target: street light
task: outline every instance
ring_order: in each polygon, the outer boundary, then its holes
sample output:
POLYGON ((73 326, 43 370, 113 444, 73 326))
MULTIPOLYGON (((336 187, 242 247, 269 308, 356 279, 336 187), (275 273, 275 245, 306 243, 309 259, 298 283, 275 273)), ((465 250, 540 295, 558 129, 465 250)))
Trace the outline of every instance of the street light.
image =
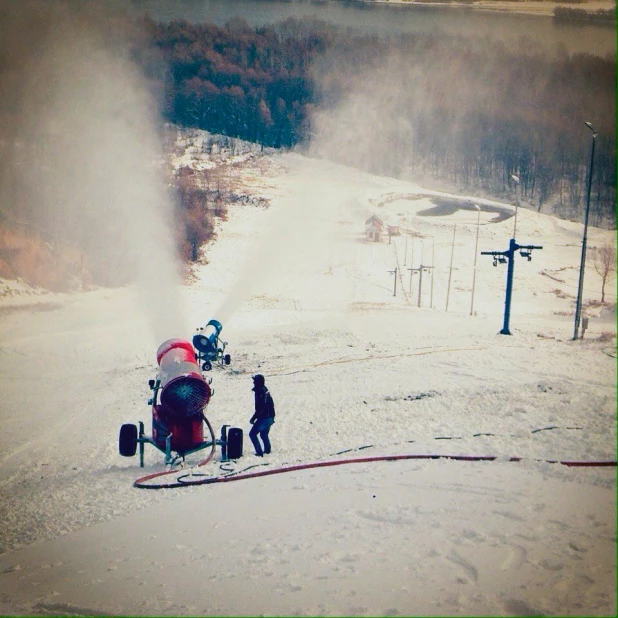
POLYGON ((477 267, 477 262, 478 244, 479 234, 480 220, 481 208, 476 204, 474 204, 475 209, 478 211, 477 215, 476 238, 474 255, 473 278, 471 299, 470 314, 472 317, 473 313, 475 288, 475 286, 477 267))
POLYGON ((520 202, 519 198, 520 180, 518 176, 513 174, 511 176, 512 180, 516 183, 517 187, 516 194, 515 215, 514 220, 514 225, 513 238, 516 239, 516 233, 517 219, 518 209, 520 202))
POLYGON ((411 255, 410 260, 410 264, 411 268, 407 269, 410 271, 409 292, 409 295, 412 295, 412 277, 413 273, 414 247, 414 237, 412 237, 411 255))
POLYGON ((456 224, 454 224, 453 233, 453 237, 452 242, 450 263, 449 270, 449 274, 447 288, 447 293, 445 311, 448 311, 450 292, 452 274, 455 243, 456 229, 456 224))
POLYGON ((579 279, 578 290, 575 315, 574 332, 573 340, 577 340, 581 316, 583 289, 583 285, 587 244, 587 232, 589 216, 591 190, 596 137, 598 134, 590 122, 583 123, 592 131, 592 142, 589 169, 587 192, 587 197, 584 221, 584 227, 582 245, 579 279))

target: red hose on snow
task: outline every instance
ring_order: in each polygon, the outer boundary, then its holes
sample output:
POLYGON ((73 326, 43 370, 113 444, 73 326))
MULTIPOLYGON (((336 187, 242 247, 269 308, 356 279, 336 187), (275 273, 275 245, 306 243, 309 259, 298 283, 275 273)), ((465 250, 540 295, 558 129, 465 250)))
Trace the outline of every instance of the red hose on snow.
MULTIPOLYGON (((168 484, 146 485, 145 481, 161 476, 179 472, 171 471, 150 475, 136 480, 133 486, 137 488, 150 489, 161 489, 185 487, 235 481, 296 471, 313 468, 327 467, 357 463, 368 463, 382 461, 444 459, 449 459, 459 461, 495 461, 500 459, 496 456, 438 455, 434 454, 416 455, 389 455, 309 463, 244 474, 203 478, 198 480, 186 481, 177 480, 168 484)), ((617 467, 617 461, 574 461, 538 460, 546 463, 559 464, 571 467, 617 467)), ((524 459, 520 457, 511 457, 505 461, 514 462, 519 462, 524 459)), ((208 458, 198 465, 202 466, 212 458, 212 451, 208 458)))
MULTIPOLYGON (((177 474, 179 470, 166 470, 168 471, 158 472, 141 477, 134 482, 133 487, 140 488, 163 488, 170 487, 173 485, 144 485, 145 482, 156 478, 172 474, 177 474)), ((211 425, 205 415, 202 415, 202 418, 209 430, 212 443, 210 451, 207 457, 199 463, 197 467, 201 467, 209 463, 214 455, 216 442, 215 440, 214 431, 211 425)))

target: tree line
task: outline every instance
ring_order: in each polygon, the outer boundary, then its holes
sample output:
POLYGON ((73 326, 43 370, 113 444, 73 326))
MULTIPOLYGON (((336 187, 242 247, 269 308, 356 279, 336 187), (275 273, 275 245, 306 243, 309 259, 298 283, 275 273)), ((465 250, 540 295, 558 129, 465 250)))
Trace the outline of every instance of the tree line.
MULTIPOLYGON (((378 174, 411 178, 430 175, 463 189, 530 203, 540 210, 552 208, 562 216, 580 219, 586 200, 591 135, 583 121, 590 120, 597 131, 591 206, 591 224, 615 225, 616 181, 615 111, 616 58, 561 52, 552 55, 528 41, 507 45, 497 40, 453 36, 446 33, 380 36, 340 29, 320 21, 295 19, 255 29, 239 18, 222 27, 181 21, 163 24, 146 19, 136 28, 134 22, 100 19, 105 31, 100 35, 116 56, 124 56, 127 37, 131 53, 162 102, 165 117, 176 125, 205 129, 224 138, 232 155, 239 138, 264 146, 294 147, 378 174)), ((104 240, 106 228, 122 229, 120 219, 108 214, 116 199, 106 206, 107 217, 93 219, 95 226, 65 225, 65 221, 88 222, 71 209, 98 203, 104 193, 89 194, 89 174, 77 172, 81 164, 95 160, 87 155, 116 145, 99 129, 93 139, 87 130, 111 103, 115 119, 128 97, 113 97, 100 109, 85 109, 73 87, 58 87, 57 80, 72 74, 63 62, 41 62, 54 55, 47 39, 57 42, 56 33, 66 14, 18 35, 0 37, 0 94, 5 105, 0 106, 0 213, 7 215, 0 228, 14 226, 0 243, 0 272, 12 272, 25 254, 35 271, 53 260, 43 246, 54 247, 57 268, 71 276, 87 269, 96 283, 116 283, 129 272, 121 252, 104 240), (75 107, 50 105, 49 92, 75 99, 75 107), (61 240, 74 242, 61 256, 61 240), (18 235, 23 250, 14 247, 18 235)), ((186 263, 200 259, 200 247, 214 236, 216 218, 225 217, 225 203, 248 197, 231 183, 236 173, 213 169, 197 174, 188 168, 170 172, 169 184, 175 193, 175 241, 186 263)), ((101 165, 84 165, 84 170, 96 170, 95 179, 106 178, 101 165)), ((142 116, 133 107, 125 131, 142 116)), ((220 148, 209 139, 203 144, 204 152, 220 148)), ((88 76, 99 88, 100 76, 93 69, 88 76)))
POLYGON ((183 126, 195 127, 275 147, 290 147, 302 140, 315 94, 310 75, 310 61, 330 44, 330 39, 326 32, 294 21, 275 27, 251 29, 243 19, 233 19, 224 29, 208 24, 192 24, 182 20, 165 24, 148 21, 147 26, 153 44, 161 53, 169 69, 166 85, 166 114, 170 120, 183 126))
POLYGON ((556 7, 553 14, 554 20, 560 22, 578 22, 583 23, 587 22, 616 23, 616 9, 601 9, 590 11, 583 9, 578 9, 563 7, 556 7))
POLYGON ((584 207, 590 136, 582 122, 590 119, 599 133, 594 168, 591 216, 596 224, 615 222, 616 166, 615 129, 615 58, 563 52, 552 55, 527 40, 510 47, 498 40, 477 40, 442 33, 378 36, 343 30, 321 21, 290 19, 277 24, 254 28, 238 17, 223 27, 179 21, 164 24, 146 20, 149 41, 170 67, 165 79, 158 78, 165 93, 165 114, 170 121, 275 147, 309 146, 328 157, 390 176, 420 170, 467 187, 479 187, 497 196, 513 196, 516 189, 540 210, 552 199, 560 215, 577 218, 584 207), (521 178, 518 186, 513 185, 513 174, 521 178))

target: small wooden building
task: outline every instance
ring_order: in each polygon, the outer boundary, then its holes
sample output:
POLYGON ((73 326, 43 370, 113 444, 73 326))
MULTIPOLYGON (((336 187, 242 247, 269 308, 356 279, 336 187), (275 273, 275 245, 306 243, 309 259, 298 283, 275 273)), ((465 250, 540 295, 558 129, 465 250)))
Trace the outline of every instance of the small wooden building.
POLYGON ((365 236, 367 241, 374 242, 381 242, 385 231, 384 223, 380 218, 373 214, 365 223, 365 236))

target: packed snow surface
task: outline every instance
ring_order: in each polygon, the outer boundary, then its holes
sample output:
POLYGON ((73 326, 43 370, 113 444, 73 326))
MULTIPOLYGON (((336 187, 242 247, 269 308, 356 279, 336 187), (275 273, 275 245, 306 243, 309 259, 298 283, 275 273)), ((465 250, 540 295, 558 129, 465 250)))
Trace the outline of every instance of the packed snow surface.
MULTIPOLYGON (((149 379, 155 377, 157 340, 138 288, 100 289, 67 295, 29 294, 27 284, 2 282, 0 302, 0 421, 0 613, 34 615, 616 615, 616 467, 568 467, 555 461, 604 462, 616 459, 615 286, 607 287, 609 306, 599 304, 600 279, 589 261, 584 286, 589 324, 583 339, 572 341, 582 226, 520 207, 515 238, 520 244, 541 246, 528 260, 517 253, 510 325, 512 336, 502 335, 506 265, 492 266, 493 257, 477 255, 473 284, 476 237, 479 251, 505 251, 514 230, 514 217, 501 218, 493 206, 513 215, 513 206, 462 196, 457 210, 431 215, 435 193, 413 185, 290 154, 271 156, 255 175, 255 189, 271 201, 270 207, 233 205, 190 282, 179 289, 160 289, 161 298, 176 294, 195 328, 216 317, 233 362, 210 372, 215 393, 205 413, 217 431, 226 423, 245 431, 243 458, 224 464, 219 451, 198 473, 214 477, 311 463, 404 454, 494 456, 494 461, 427 459, 357 463, 178 489, 148 490, 132 488, 137 477, 164 470, 163 453, 147 445, 144 465, 118 454, 119 425, 142 421, 150 433, 149 379), (276 405, 272 455, 256 458, 247 436, 253 403, 251 375, 263 373, 276 405), (374 214, 401 234, 372 243, 365 238, 365 222, 374 214)), ((613 241, 613 232, 590 228, 589 248, 613 241)), ((169 332, 169 337, 192 338, 193 332, 169 332)))

